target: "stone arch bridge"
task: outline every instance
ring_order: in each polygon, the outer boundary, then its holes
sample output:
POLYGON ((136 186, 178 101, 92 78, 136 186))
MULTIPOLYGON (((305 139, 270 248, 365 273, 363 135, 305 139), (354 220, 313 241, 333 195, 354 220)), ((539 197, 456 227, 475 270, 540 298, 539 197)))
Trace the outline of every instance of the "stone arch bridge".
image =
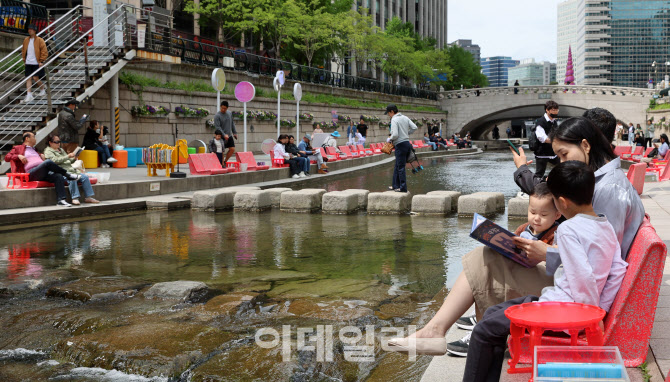
POLYGON ((549 100, 557 102, 560 107, 559 118, 581 116, 585 110, 596 107, 601 107, 607 109, 624 122, 644 123, 649 102, 655 91, 646 89, 599 86, 529 86, 516 88, 512 87, 483 88, 441 92, 439 97, 442 109, 448 112, 446 130, 449 136, 457 131, 462 135, 470 131, 474 139, 484 139, 496 123, 517 119, 537 118, 543 115, 545 103, 549 100))

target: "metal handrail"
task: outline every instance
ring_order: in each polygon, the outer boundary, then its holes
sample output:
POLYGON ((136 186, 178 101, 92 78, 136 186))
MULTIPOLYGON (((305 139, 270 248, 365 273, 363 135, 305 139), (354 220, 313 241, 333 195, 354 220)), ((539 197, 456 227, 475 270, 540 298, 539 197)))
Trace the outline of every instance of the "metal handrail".
MULTIPOLYGON (((31 127, 39 122, 30 119, 42 119, 53 111, 51 100, 55 97, 59 99, 70 98, 73 92, 90 79, 89 67, 93 66, 99 63, 108 63, 108 58, 99 59, 95 56, 88 57, 88 48, 86 39, 89 32, 93 31, 101 25, 121 23, 126 26, 126 21, 124 8, 127 6, 121 6, 101 21, 79 36, 68 40, 69 44, 64 45, 63 49, 49 60, 37 71, 31 73, 30 78, 40 70, 45 70, 46 78, 45 78, 47 93, 47 104, 46 108, 38 103, 15 104, 11 102, 0 109, 8 111, 1 116, 5 118, 15 118, 24 120, 4 123, 0 130, 0 135, 4 135, 4 139, 13 140, 22 133, 21 126, 31 127), (77 67, 83 67, 85 74, 77 73, 66 73, 61 70, 70 68, 73 63, 78 63, 77 67), (58 82, 60 89, 51 89, 49 75, 52 71, 57 77, 52 80, 58 82), (64 52, 70 52, 70 57, 64 60, 59 58, 64 52), (60 59, 59 63, 53 64, 60 59)), ((115 28, 110 28, 107 32, 107 44, 102 47, 93 47, 92 49, 101 49, 105 51, 104 55, 113 54, 123 47, 115 45, 115 28)), ((0 97, 0 101, 10 96, 26 82, 27 77, 14 86, 0 97)), ((127 34, 123 33, 123 46, 128 47, 127 34)), ((19 99, 27 92, 23 91, 18 97, 19 99)), ((0 150, 8 143, 0 144, 0 150)))
POLYGON ((540 94, 560 92, 570 93, 575 92, 580 95, 583 92, 600 92, 604 94, 638 96, 653 96, 654 90, 644 88, 626 87, 602 86, 580 85, 536 85, 532 86, 518 86, 478 88, 446 91, 439 93, 449 99, 467 97, 477 97, 491 95, 523 95, 522 92, 529 92, 532 94, 540 94))
MULTIPOLYGON (((57 26, 60 21, 72 13, 81 9, 89 9, 82 5, 78 5, 60 17, 52 23, 51 22, 48 26, 37 33, 36 36, 41 37, 42 34, 47 33, 55 23, 57 26)), ((10 53, 0 59, 0 67, 2 67, 3 62, 11 58, 15 54, 22 50, 22 44, 10 53)), ((11 67, 6 70, 12 69, 11 67)), ((51 32, 54 33, 56 32, 51 32)))

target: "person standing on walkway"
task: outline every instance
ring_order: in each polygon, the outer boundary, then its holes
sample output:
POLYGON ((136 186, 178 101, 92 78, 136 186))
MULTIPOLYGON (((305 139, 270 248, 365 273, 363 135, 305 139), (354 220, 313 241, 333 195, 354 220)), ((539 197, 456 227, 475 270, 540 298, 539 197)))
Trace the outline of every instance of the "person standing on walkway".
POLYGON ((389 104, 386 109, 386 113, 391 119, 391 135, 389 139, 393 144, 395 148, 395 166, 393 174, 393 178, 392 189, 397 192, 407 192, 406 175, 405 170, 408 156, 413 146, 409 143, 409 134, 416 130, 417 126, 407 117, 398 112, 397 106, 393 104, 389 104))
POLYGON ((79 135, 78 131, 82 129, 87 117, 85 114, 79 121, 76 120, 74 111, 79 102, 75 99, 69 99, 65 106, 58 115, 58 119, 57 134, 61 137, 62 148, 66 150, 67 153, 72 153, 79 145, 79 135))
POLYGON ((362 115, 361 114, 359 123, 357 126, 357 130, 366 141, 367 138, 367 133, 368 127, 362 115))
POLYGON ((24 103, 30 102, 35 99, 31 91, 32 85, 33 79, 36 85, 40 87, 40 91, 36 96, 45 96, 46 94, 44 85, 41 80, 45 75, 44 69, 42 68, 48 57, 48 53, 46 45, 42 38, 36 36, 37 30, 36 26, 32 24, 28 27, 28 32, 29 36, 24 39, 22 50, 22 58, 25 68, 25 77, 28 77, 26 84, 27 92, 24 103))
POLYGON ((545 112, 544 116, 536 121, 535 134, 537 138, 537 145, 534 149, 536 164, 536 169, 535 176, 542 178, 544 175, 546 170, 547 164, 557 165, 560 161, 555 153, 554 153, 549 135, 557 125, 557 120, 559 109, 559 105, 553 101, 547 101, 545 105, 545 112))
POLYGON ((497 125, 498 124, 495 124, 493 129, 492 136, 494 140, 498 140, 500 138, 500 134, 499 129, 497 125))
POLYGON ((224 133, 223 137, 225 144, 225 148, 228 149, 223 163, 225 168, 227 160, 235 153, 235 140, 238 139, 237 133, 233 119, 232 114, 228 109, 229 105, 227 101, 222 101, 220 105, 220 110, 216 115, 214 119, 215 129, 224 133))
POLYGON ((655 127, 651 120, 648 120, 647 122, 645 134, 645 147, 652 147, 652 140, 654 137, 655 127))
POLYGON ((633 146, 635 132, 635 128, 632 122, 630 124, 629 122, 628 133, 628 142, 630 146, 633 146))
POLYGON ((352 145, 356 144, 356 139, 355 137, 357 130, 353 120, 350 120, 347 130, 348 145, 352 145))

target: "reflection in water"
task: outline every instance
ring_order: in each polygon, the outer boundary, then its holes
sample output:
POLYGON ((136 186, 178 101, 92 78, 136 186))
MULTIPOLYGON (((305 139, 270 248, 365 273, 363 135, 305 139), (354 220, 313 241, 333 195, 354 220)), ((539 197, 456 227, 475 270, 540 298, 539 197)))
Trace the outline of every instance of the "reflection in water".
MULTIPOLYGON (((38 267, 59 268, 80 268, 101 275, 123 275, 151 281, 161 281, 185 279, 231 284, 256 280, 287 270, 313 275, 318 279, 338 279, 379 280, 393 286, 394 290, 408 289, 430 293, 437 292, 445 283, 449 284, 461 270, 460 258, 478 244, 468 236, 471 221, 451 215, 445 218, 410 216, 369 216, 364 213, 350 215, 292 214, 275 211, 261 213, 209 212, 181 211, 149 211, 135 215, 114 217, 99 220, 42 227, 38 229, 0 234, 0 278, 33 277, 38 267)), ((512 179, 497 176, 502 173, 512 174, 514 167, 505 154, 487 154, 483 156, 462 159, 446 158, 427 161, 425 170, 417 175, 409 175, 410 187, 415 194, 436 190, 452 189, 466 193, 477 191, 502 191, 508 199, 518 191, 512 179)), ((330 189, 363 188, 378 191, 385 189, 392 170, 390 166, 359 173, 352 178, 317 184, 326 180, 313 179, 310 186, 330 189)), ((493 219, 506 227, 506 216, 500 215, 493 219)))

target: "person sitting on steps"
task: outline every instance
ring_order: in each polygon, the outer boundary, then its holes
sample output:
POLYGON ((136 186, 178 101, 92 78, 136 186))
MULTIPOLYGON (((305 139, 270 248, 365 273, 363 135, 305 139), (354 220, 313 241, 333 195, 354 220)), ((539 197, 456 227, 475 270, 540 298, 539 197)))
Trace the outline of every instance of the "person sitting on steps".
POLYGON ((323 157, 320 150, 314 150, 310 144, 311 138, 311 134, 306 134, 298 145, 299 150, 307 153, 309 161, 314 160, 317 162, 318 174, 324 174, 328 173, 328 167, 324 162, 328 159, 323 157))
POLYGON ((100 140, 103 135, 98 121, 92 120, 87 128, 83 141, 82 146, 87 150, 97 151, 101 165, 101 167, 110 167, 110 165, 116 163, 118 160, 112 157, 108 146, 104 145, 100 140))
POLYGON ((72 206, 66 201, 65 180, 76 181, 80 179, 79 175, 70 173, 50 160, 45 160, 44 155, 39 153, 35 148, 37 142, 34 133, 30 132, 23 133, 23 144, 14 146, 9 153, 5 155, 5 161, 13 163, 17 173, 29 173, 29 181, 46 181, 54 184, 57 197, 57 206, 68 207, 72 206))
POLYGON ((285 151, 285 146, 288 142, 288 135, 283 134, 278 137, 276 144, 273 149, 274 158, 283 158, 285 162, 289 164, 290 172, 291 177, 295 179, 305 176, 300 166, 299 161, 290 154, 285 151))
POLYGON ((295 139, 293 135, 288 135, 288 144, 285 144, 285 149, 288 153, 293 155, 295 159, 299 162, 300 168, 303 170, 299 176, 309 176, 310 165, 310 161, 307 157, 307 152, 299 150, 295 143, 295 139))

